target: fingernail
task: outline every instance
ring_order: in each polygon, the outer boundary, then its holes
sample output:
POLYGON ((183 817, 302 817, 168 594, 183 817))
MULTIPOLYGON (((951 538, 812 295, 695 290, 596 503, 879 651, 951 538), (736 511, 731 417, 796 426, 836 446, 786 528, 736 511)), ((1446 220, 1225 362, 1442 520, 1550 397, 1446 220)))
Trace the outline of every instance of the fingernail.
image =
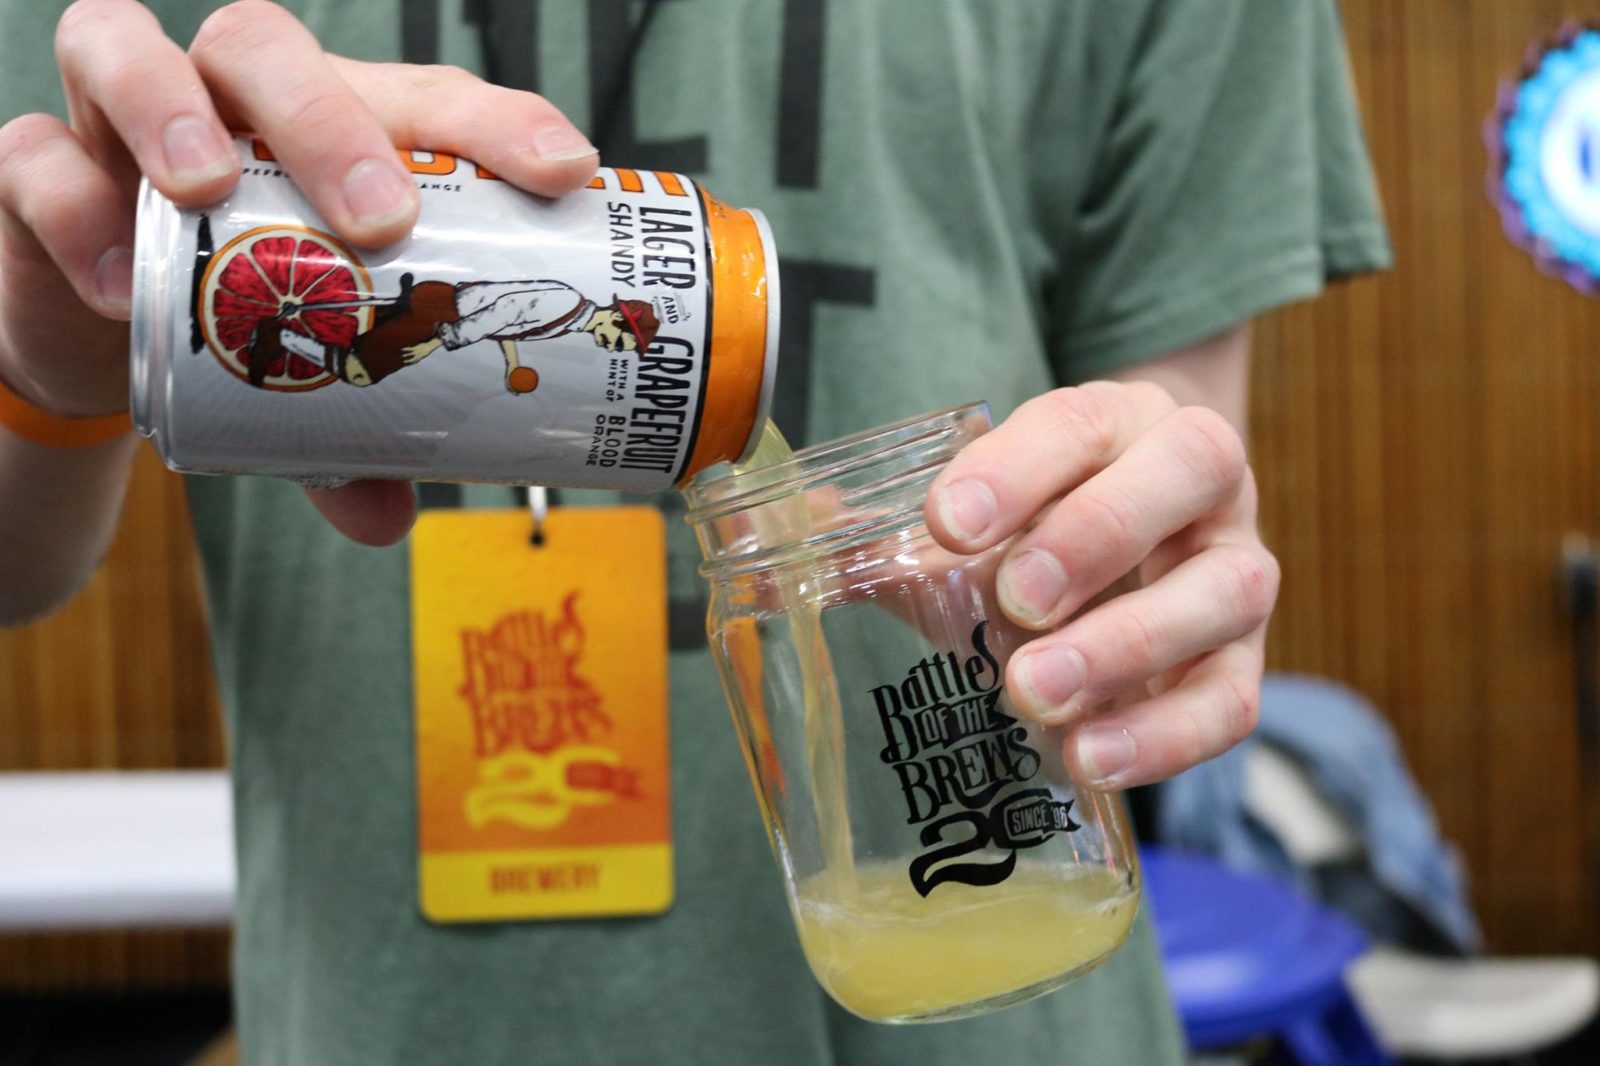
POLYGON ((1128 769, 1134 761, 1137 747, 1127 730, 1115 727, 1104 726, 1085 728, 1077 739, 1077 755, 1081 770, 1089 779, 1083 783, 1093 786, 1107 787, 1115 784, 1116 777, 1128 769))
POLYGON ((948 485, 939 492, 936 505, 942 523, 958 539, 968 543, 978 541, 996 519, 998 507, 994 493, 984 482, 973 480, 964 480, 948 485))
POLYGON ((163 132, 163 147, 167 168, 172 179, 185 184, 197 184, 231 173, 236 161, 232 144, 224 140, 211 123, 195 115, 180 115, 169 121, 163 132))
POLYGON ((532 142, 535 153, 545 162, 556 162, 574 160, 597 154, 597 150, 582 133, 573 126, 558 123, 541 128, 533 134, 532 142))
POLYGON ((1067 591, 1067 581, 1064 569, 1052 552, 1032 548, 1003 563, 999 577, 999 594, 1004 608, 1014 619, 1025 624, 1043 624, 1052 614, 1067 591))
POLYGON ((131 312, 132 270, 133 259, 131 249, 126 246, 115 246, 105 252, 99 260, 94 273, 94 283, 97 296, 104 310, 126 317, 131 312))
POLYGON ((1068 709, 1064 706, 1070 698, 1079 692, 1086 679, 1086 664, 1082 655, 1075 649, 1068 647, 1050 647, 1022 654, 1016 668, 1017 678, 1026 709, 1033 711, 1035 717, 1048 724, 1054 724, 1066 718, 1068 709))
POLYGON ((375 227, 389 224, 407 216, 413 208, 418 194, 415 185, 394 160, 365 159, 349 169, 343 184, 343 192, 348 210, 359 224, 375 227))

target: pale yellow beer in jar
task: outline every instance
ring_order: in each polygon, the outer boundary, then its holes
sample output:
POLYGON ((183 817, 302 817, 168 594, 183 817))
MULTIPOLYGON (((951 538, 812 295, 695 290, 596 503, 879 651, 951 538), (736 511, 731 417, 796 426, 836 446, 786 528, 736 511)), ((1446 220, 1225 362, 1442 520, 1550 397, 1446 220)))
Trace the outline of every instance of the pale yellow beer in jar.
POLYGON ((997 890, 952 883, 923 900, 907 887, 904 872, 892 866, 863 867, 854 881, 820 873, 797 887, 795 905, 802 947, 816 976, 834 998, 857 1015, 876 1020, 912 1020, 956 1012, 973 1004, 997 1004, 1033 997, 1033 989, 1055 987, 1061 975, 1077 973, 1109 956, 1126 939, 1137 911, 1137 891, 1113 874, 1099 870, 1073 873, 1024 864, 997 890))

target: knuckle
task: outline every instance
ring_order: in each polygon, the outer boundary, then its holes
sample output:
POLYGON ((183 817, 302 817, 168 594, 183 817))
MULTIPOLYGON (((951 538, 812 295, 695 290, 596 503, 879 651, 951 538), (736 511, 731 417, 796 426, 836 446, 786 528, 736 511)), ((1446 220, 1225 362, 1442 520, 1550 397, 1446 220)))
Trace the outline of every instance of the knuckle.
POLYGON ((440 90, 452 90, 482 83, 480 78, 460 66, 448 64, 430 64, 411 68, 410 75, 413 81, 413 88, 421 92, 430 92, 440 90))
POLYGON ((54 41, 57 56, 64 58, 77 54, 84 41, 93 36, 118 15, 120 9, 125 12, 129 6, 119 0, 77 0, 64 11, 57 22, 54 41))
POLYGON ((111 62, 96 64, 93 69, 84 72, 84 84, 91 97, 99 101, 136 100, 149 96, 151 86, 160 84, 172 75, 172 63, 165 57, 138 56, 130 55, 111 62))
POLYGON ((103 202, 97 184, 87 177, 61 175, 46 181, 29 180, 19 182, 0 177, 0 201, 18 217, 29 232, 47 248, 81 243, 86 219, 94 218, 96 209, 103 202))
POLYGON ((1174 754, 1180 767, 1185 769, 1197 765, 1216 753, 1216 743, 1212 739, 1214 729, 1206 708, 1197 701, 1192 699, 1180 706, 1178 712, 1172 716, 1171 734, 1174 754))
POLYGON ((1212 409, 1200 406, 1187 406, 1175 410, 1169 417, 1175 424, 1187 462, 1195 473, 1209 480, 1231 485, 1241 481, 1247 466, 1246 452, 1240 435, 1224 416, 1212 409))
POLYGON ((325 141, 344 142, 354 133, 353 122, 358 115, 349 96, 337 89, 320 87, 291 94, 283 102, 283 128, 293 130, 295 138, 303 142, 325 141))
POLYGON ((1136 404, 1143 408, 1162 413, 1170 413, 1178 408, 1178 403, 1165 387, 1155 382, 1147 380, 1136 380, 1123 385, 1136 404))
POLYGON ((32 203, 27 205, 23 213, 30 228, 36 236, 48 243, 55 236, 69 232, 81 221, 84 190, 79 183, 71 183, 37 193, 32 203))
POLYGON ((519 110, 527 117, 534 118, 546 115, 555 110, 553 105, 542 95, 530 91, 511 89, 502 89, 508 105, 519 110))
POLYGON ((265 0, 236 0, 216 10, 202 22, 194 37, 194 49, 200 53, 222 52, 229 53, 249 46, 271 27, 293 17, 279 5, 265 0))
MULTIPOLYGON (((559 110, 544 97, 534 92, 497 86, 487 86, 493 94, 491 104, 498 128, 520 128, 534 132, 553 122, 563 120, 559 110)), ((480 161, 498 171, 512 173, 522 171, 538 157, 518 145, 520 140, 497 134, 490 139, 490 143, 479 149, 481 156, 480 161)))
POLYGON ((1259 492, 1258 483, 1254 473, 1247 462, 1240 481, 1237 509, 1241 514, 1247 516, 1247 520, 1253 524, 1258 511, 1259 499, 1259 492))
POLYGON ((1217 739, 1211 754, 1216 754, 1233 746, 1253 732, 1259 720, 1260 706, 1260 690, 1259 677, 1252 672, 1230 669, 1221 674, 1213 703, 1214 727, 1210 732, 1217 739))
POLYGON ((1049 431, 1066 436, 1075 447, 1102 465, 1113 458, 1119 438, 1119 422, 1116 410, 1102 393, 1090 387, 1056 389, 1030 401, 1027 406, 1037 405, 1049 431))
POLYGON ((1224 558, 1228 599, 1234 604, 1239 616, 1253 627, 1269 617, 1276 601, 1281 575, 1276 558, 1263 547, 1258 549, 1238 547, 1227 550, 1224 558))
POLYGON ((1147 673, 1161 661, 1163 643, 1158 622, 1143 610, 1130 608, 1122 611, 1113 625, 1111 635, 1116 651, 1116 659, 1125 665, 1129 673, 1147 673))
POLYGON ((1103 487, 1086 486, 1071 496, 1070 529, 1078 530, 1072 541, 1082 545, 1086 551, 1098 554, 1110 546, 1127 545, 1141 540, 1141 508, 1131 498, 1103 487))
MULTIPOLYGON (((43 225, 37 216, 40 203, 61 202, 61 179, 50 174, 52 145, 61 138, 72 136, 63 124, 51 115, 29 114, 13 119, 0 129, 0 204, 24 218, 30 228, 37 230, 43 225)), ((71 207, 71 202, 66 200, 62 207, 71 207)), ((44 222, 54 222, 53 215, 44 222)))
POLYGON ((23 164, 43 146, 55 138, 68 133, 65 126, 55 117, 41 113, 30 113, 13 119, 0 128, 0 169, 13 169, 23 164))

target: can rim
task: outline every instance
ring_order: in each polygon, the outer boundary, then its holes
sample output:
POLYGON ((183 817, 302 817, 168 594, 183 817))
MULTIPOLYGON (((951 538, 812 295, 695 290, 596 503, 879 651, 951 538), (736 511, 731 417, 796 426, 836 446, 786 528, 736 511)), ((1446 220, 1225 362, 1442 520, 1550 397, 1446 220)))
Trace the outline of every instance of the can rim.
POLYGON ((770 414, 775 391, 779 350, 779 331, 781 320, 781 290, 779 264, 773 232, 764 214, 759 209, 743 209, 754 221, 760 238, 765 262, 766 293, 766 315, 765 346, 761 388, 754 420, 744 450, 734 463, 743 463, 752 457, 762 438, 764 426, 770 414))
POLYGON ((130 411, 135 429, 142 436, 159 441, 166 406, 155 391, 159 386, 153 381, 156 368, 152 364, 163 341, 162 296, 169 286, 166 275, 170 269, 170 257, 162 251, 172 246, 163 236, 175 223, 178 208, 143 178, 137 195, 129 338, 130 366, 130 411))

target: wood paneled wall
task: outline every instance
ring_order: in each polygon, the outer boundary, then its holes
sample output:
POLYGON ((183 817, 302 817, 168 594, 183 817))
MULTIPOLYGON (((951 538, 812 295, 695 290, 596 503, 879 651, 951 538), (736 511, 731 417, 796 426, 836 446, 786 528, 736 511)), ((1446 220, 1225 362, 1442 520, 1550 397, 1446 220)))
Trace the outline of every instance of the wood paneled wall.
MULTIPOLYGON (((208 768, 225 765, 225 745, 211 665, 198 572, 181 479, 165 470, 150 448, 142 448, 120 528, 105 563, 81 594, 50 619, 23 629, 0 632, 0 770, 208 768)), ((175 987, 223 984, 228 974, 228 936, 222 932, 146 931, 134 933, 0 934, 0 989, 175 987)))
MULTIPOLYGON (((1529 45, 1586 8, 1553 0, 1343 0, 1352 61, 1399 259, 1395 272, 1343 286, 1322 300, 1271 316, 1260 328, 1253 439, 1269 539, 1285 565, 1284 595, 1273 631, 1271 665, 1345 680, 1373 699, 1390 718, 1448 836, 1462 847, 1491 944, 1499 951, 1600 951, 1600 885, 1585 852, 1570 643, 1555 581, 1561 536, 1572 529, 1600 537, 1600 308, 1543 274, 1505 240, 1486 194, 1481 124, 1529 45)), ((74 605, 48 623, 0 636, 0 768, 219 766, 224 757, 180 483, 143 454, 121 533, 104 569, 74 605)), ((224 980, 226 943, 216 934, 143 934, 136 936, 0 938, 0 987, 68 983, 173 984, 224 980)))
POLYGON ((1261 330, 1252 427, 1269 540, 1285 565, 1284 593, 1272 632, 1271 665, 1347 680, 1388 714, 1448 836, 1464 850, 1490 945, 1500 951, 1600 951, 1600 887, 1586 857, 1569 632, 1556 586, 1560 541, 1568 530, 1600 535, 1600 305, 1542 273, 1506 240, 1484 188, 1488 162, 1481 131, 1502 80, 1516 74, 1528 44, 1553 34, 1567 18, 1595 14, 1592 5, 1528 0, 1343 0, 1350 52, 1398 258, 1398 269, 1269 318, 1261 330))

